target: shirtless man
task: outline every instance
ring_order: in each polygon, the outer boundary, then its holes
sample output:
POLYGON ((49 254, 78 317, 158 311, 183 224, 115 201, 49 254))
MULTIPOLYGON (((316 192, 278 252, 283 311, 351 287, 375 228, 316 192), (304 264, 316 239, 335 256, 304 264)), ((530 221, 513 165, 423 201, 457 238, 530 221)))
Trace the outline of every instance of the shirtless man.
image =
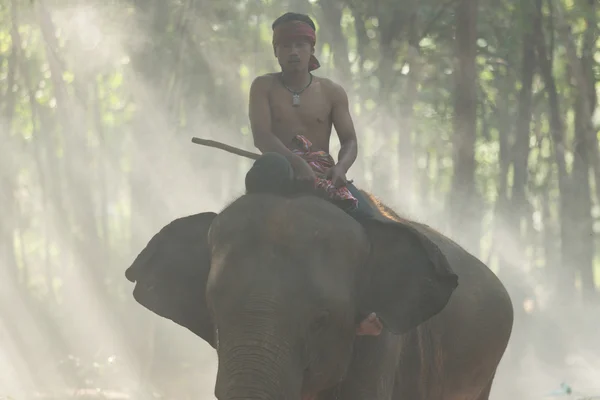
MULTIPOLYGON (((336 129, 341 147, 338 156, 338 162, 325 172, 325 176, 337 188, 348 186, 346 174, 357 158, 357 139, 352 119, 350 114, 347 94, 341 86, 328 79, 314 76, 311 72, 320 66, 314 55, 315 35, 315 24, 306 14, 286 13, 273 22, 272 28, 274 53, 281 67, 281 72, 267 74, 256 78, 251 85, 249 100, 249 117, 255 146, 263 153, 277 153, 283 156, 291 163, 295 180, 316 180, 315 171, 304 159, 292 151, 294 137, 301 135, 312 144, 311 151, 323 151, 328 153, 332 126, 336 129)), ((354 186, 347 188, 355 195, 360 195, 354 186)))
MULTIPOLYGON (((256 78, 251 85, 249 103, 249 117, 255 146, 264 154, 255 164, 246 177, 246 187, 264 185, 260 190, 264 190, 265 176, 277 185, 294 180, 313 182, 317 179, 314 162, 309 165, 298 153, 291 150, 299 144, 297 140, 298 134, 311 143, 311 152, 325 152, 329 157, 329 145, 332 127, 336 129, 341 145, 337 163, 324 171, 324 175, 336 188, 347 188, 348 195, 358 200, 358 208, 349 213, 354 215, 372 212, 355 186, 348 182, 345 176, 357 157, 357 138, 350 113, 347 94, 341 86, 328 79, 313 76, 311 72, 320 66, 314 55, 315 35, 315 25, 307 15, 287 13, 274 21, 272 26, 274 33, 273 43, 275 55, 281 67, 282 72, 267 74, 256 78), (285 168, 281 168, 281 160, 287 160, 285 168)), ((378 335, 382 329, 382 325, 376 314, 365 315, 357 329, 357 335, 378 335)))

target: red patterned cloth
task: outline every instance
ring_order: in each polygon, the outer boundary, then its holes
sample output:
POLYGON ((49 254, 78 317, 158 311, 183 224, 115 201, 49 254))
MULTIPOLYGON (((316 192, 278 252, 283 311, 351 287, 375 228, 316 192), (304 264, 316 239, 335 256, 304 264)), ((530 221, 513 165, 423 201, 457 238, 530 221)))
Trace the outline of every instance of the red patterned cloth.
POLYGON ((297 135, 292 140, 292 147, 291 151, 304 159, 310 165, 317 176, 315 184, 316 188, 325 192, 328 198, 333 201, 340 204, 345 210, 352 210, 356 209, 358 205, 358 201, 345 186, 338 188, 334 186, 331 180, 326 179, 325 175, 328 169, 334 166, 335 162, 331 155, 324 151, 312 151, 312 143, 305 137, 301 135, 297 135))

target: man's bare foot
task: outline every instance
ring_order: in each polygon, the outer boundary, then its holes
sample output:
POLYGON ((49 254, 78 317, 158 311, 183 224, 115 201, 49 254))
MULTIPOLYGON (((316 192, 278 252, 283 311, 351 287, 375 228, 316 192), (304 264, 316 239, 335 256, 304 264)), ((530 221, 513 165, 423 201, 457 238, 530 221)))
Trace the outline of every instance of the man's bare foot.
POLYGON ((366 318, 360 323, 356 330, 356 335, 361 336, 365 335, 374 336, 378 336, 382 332, 383 326, 377 315, 373 312, 366 318))

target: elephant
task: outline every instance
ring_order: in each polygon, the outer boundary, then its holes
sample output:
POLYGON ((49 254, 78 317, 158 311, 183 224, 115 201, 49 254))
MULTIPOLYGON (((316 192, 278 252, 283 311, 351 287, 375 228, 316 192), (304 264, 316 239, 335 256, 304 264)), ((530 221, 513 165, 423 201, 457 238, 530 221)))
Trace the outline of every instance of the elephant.
POLYGON ((135 284, 132 295, 141 305, 193 332, 215 349, 219 360, 214 393, 219 400, 249 399, 264 400, 373 400, 488 399, 496 370, 508 344, 513 325, 513 308, 509 295, 496 275, 483 263, 445 235, 424 224, 403 218, 363 189, 359 192, 377 212, 375 217, 356 219, 325 199, 309 194, 284 195, 265 191, 241 194, 220 212, 206 212, 178 218, 159 230, 126 271, 126 278, 135 284))

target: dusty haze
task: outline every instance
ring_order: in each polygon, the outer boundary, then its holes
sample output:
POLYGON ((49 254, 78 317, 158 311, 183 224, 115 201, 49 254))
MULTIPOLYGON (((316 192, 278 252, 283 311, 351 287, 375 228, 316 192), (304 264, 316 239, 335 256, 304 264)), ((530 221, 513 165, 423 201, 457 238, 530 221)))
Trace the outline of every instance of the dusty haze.
MULTIPOLYGON (((533 102, 528 140, 526 208, 518 231, 511 194, 516 168, 520 96, 524 71, 522 48, 535 11, 488 0, 478 1, 476 52, 476 133, 473 175, 459 168, 453 150, 462 139, 462 125, 453 126, 456 101, 455 69, 468 64, 455 49, 452 38, 463 9, 451 2, 405 2, 382 1, 377 10, 368 2, 266 1, 95 1, 3 0, 0 4, 0 264, 0 399, 98 397, 140 399, 212 399, 217 359, 210 346, 186 330, 146 310, 134 301, 124 272, 153 234, 174 218, 204 211, 217 211, 243 192, 244 175, 252 162, 222 151, 191 144, 191 136, 213 139, 253 151, 247 116, 247 91, 254 76, 277 69, 270 42, 270 22, 289 8, 311 14, 319 25, 317 50, 322 66, 315 74, 335 79, 348 90, 359 141, 359 158, 348 175, 360 187, 371 191, 398 212, 424 222, 451 236, 491 266, 510 290, 515 308, 514 332, 492 391, 492 399, 543 399, 567 382, 578 395, 600 395, 599 303, 596 291, 600 284, 596 230, 599 210, 596 183, 598 115, 594 98, 586 114, 578 108, 578 65, 589 82, 587 96, 593 96, 600 57, 598 43, 597 9, 574 9, 557 0, 553 14, 545 4, 542 18, 555 18, 556 27, 547 28, 548 51, 555 49, 553 76, 557 82, 564 132, 560 148, 571 187, 560 186, 560 165, 543 76, 536 72, 532 83, 533 102), (579 166, 578 129, 586 132, 588 154, 579 166), (569 58, 569 44, 590 50, 590 57, 569 58), (455 174, 472 178, 463 193, 455 174), (582 233, 581 224, 568 225, 571 219, 589 224, 592 235, 582 233), (578 27, 565 36, 561 23, 578 27), (589 210, 588 216, 567 210, 589 210), (388 33, 394 38, 388 43, 381 36, 388 33), (591 249, 591 261, 582 256, 591 249)), ((335 157, 340 146, 334 135, 332 151, 335 157)))

